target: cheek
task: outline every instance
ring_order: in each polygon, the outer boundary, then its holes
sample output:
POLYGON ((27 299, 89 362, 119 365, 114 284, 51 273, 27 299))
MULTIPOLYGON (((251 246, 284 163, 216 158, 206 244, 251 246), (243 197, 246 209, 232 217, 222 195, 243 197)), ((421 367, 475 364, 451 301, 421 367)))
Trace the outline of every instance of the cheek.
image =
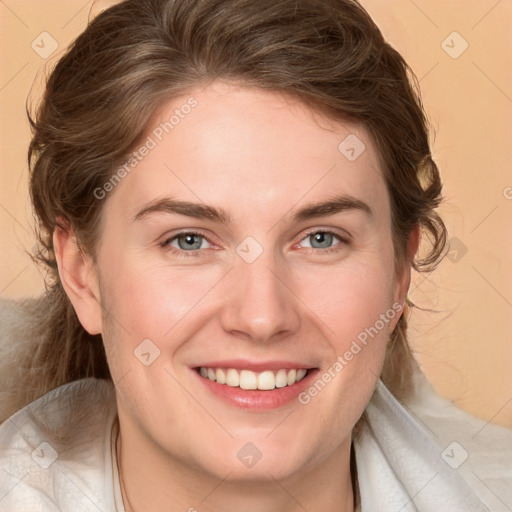
POLYGON ((147 338, 154 340, 161 348, 171 352, 181 341, 174 336, 173 329, 182 330, 184 323, 193 327, 208 314, 209 294, 224 273, 222 268, 173 268, 161 263, 143 263, 141 258, 126 259, 118 260, 114 269, 105 280, 102 296, 103 305, 111 314, 111 326, 123 339, 123 351, 129 344, 131 352, 143 340, 147 338))
POLYGON ((322 320, 325 326, 326 336, 332 340, 331 344, 337 352, 343 350, 349 342, 376 325, 385 337, 391 332, 396 321, 396 315, 393 306, 394 286, 393 269, 392 264, 386 264, 377 260, 372 262, 362 261, 343 265, 336 269, 330 268, 318 269, 314 272, 299 271, 301 278, 296 280, 300 283, 300 298, 304 297, 304 304, 322 320), (381 315, 387 315, 384 322, 381 319, 381 315))
POLYGON ((304 405, 309 417, 317 418, 319 430, 330 433, 326 438, 339 439, 339 432, 348 432, 353 426, 362 413, 372 394, 381 371, 390 334, 400 315, 398 306, 393 307, 393 271, 386 271, 387 265, 374 264, 357 266, 337 272, 326 272, 325 281, 328 285, 321 292, 313 284, 313 277, 302 279, 303 290, 317 290, 308 296, 308 306, 317 313, 325 327, 324 331, 330 354, 326 367, 322 368, 314 382, 299 398, 299 402, 304 405))

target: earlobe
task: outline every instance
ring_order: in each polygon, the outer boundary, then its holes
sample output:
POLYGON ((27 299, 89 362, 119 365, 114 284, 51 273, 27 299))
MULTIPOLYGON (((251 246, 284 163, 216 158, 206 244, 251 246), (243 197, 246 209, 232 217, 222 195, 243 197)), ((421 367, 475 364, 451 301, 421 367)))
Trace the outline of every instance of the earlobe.
POLYGON ((98 277, 91 257, 80 250, 76 237, 70 224, 59 218, 53 234, 53 242, 60 280, 73 306, 81 324, 89 334, 99 334, 102 330, 102 318, 100 301, 98 277))

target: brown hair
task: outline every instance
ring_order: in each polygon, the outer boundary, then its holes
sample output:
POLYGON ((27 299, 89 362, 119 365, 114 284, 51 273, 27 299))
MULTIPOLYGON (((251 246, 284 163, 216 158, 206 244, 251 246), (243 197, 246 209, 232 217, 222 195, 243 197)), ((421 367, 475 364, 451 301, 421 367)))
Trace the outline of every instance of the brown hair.
MULTIPOLYGON (((418 224, 431 243, 430 250, 413 264, 418 271, 432 270, 443 254, 447 230, 435 210, 441 199, 441 183, 437 167, 431 156, 427 124, 414 75, 398 52, 390 46, 365 10, 354 0, 128 0, 101 13, 77 39, 57 65, 48 80, 45 95, 32 124, 34 134, 29 151, 31 196, 38 222, 39 260, 48 267, 47 316, 42 327, 48 335, 29 360, 35 374, 33 398, 56 386, 85 376, 110 377, 100 336, 91 336, 82 328, 59 280, 51 236, 60 217, 74 229, 82 249, 94 257, 103 202, 95 198, 94 190, 106 183, 144 134, 152 114, 160 104, 219 77, 248 86, 289 94, 332 119, 348 119, 361 124, 370 132, 379 152, 392 206, 392 226, 397 269, 404 261, 408 236, 418 224)), ((392 335, 382 377, 395 394, 402 397, 411 386, 411 373, 414 362, 406 339, 406 319, 404 313, 392 335)))

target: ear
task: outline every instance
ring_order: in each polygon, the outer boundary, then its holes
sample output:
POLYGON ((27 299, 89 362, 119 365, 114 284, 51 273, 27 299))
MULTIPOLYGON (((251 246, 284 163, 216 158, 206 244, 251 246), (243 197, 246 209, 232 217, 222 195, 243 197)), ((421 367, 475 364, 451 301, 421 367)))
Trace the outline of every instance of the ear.
POLYGON ((53 242, 60 279, 65 290, 84 329, 91 335, 102 333, 102 312, 100 304, 99 282, 96 270, 91 257, 83 252, 79 247, 76 237, 69 223, 59 218, 53 233, 53 242))
POLYGON ((395 302, 397 302, 403 306, 405 302, 410 285, 412 265, 419 246, 421 228, 418 223, 410 232, 406 249, 406 252, 402 266, 397 272, 395 294, 395 302))

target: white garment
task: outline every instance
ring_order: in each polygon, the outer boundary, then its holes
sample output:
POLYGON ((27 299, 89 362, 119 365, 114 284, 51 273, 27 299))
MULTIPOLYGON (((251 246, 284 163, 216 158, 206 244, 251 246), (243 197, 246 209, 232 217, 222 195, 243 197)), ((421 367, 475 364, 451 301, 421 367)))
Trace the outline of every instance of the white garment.
POLYGON ((120 512, 125 510, 121 505, 116 508, 116 503, 122 504, 113 450, 115 446, 112 440, 116 433, 117 417, 114 389, 110 382, 94 379, 84 379, 57 388, 27 406, 12 416, 0 426, 0 512, 120 512))
MULTIPOLYGON (((362 512, 503 512, 512 510, 512 432, 479 420, 456 408, 449 402, 437 396, 421 376, 415 400, 404 408, 380 382, 366 410, 369 420, 355 444, 362 512)), ((109 382, 93 379, 83 379, 52 391, 15 414, 0 426, 0 512, 99 512, 123 512, 113 444, 117 427, 114 388, 109 382)))
POLYGON ((400 404, 380 382, 366 409, 369 421, 355 447, 363 512, 478 512, 482 511, 499 512, 512 511, 512 431, 480 420, 457 408, 449 401, 436 394, 422 374, 417 372, 414 397, 405 405, 400 404))

